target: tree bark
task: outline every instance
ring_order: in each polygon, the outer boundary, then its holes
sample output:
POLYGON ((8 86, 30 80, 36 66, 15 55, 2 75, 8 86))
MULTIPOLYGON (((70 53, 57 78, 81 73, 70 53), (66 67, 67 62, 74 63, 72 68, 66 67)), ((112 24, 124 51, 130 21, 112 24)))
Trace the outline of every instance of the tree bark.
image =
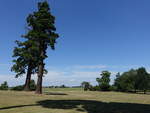
POLYGON ((32 71, 30 64, 29 64, 27 73, 26 78, 25 84, 24 87, 24 91, 30 91, 30 83, 32 71))
POLYGON ((144 94, 146 94, 146 90, 144 90, 144 94))
POLYGON ((43 76, 44 66, 43 59, 44 61, 43 56, 44 58, 44 52, 45 51, 41 50, 41 54, 40 55, 42 58, 39 64, 38 69, 38 77, 36 89, 35 93, 38 94, 42 94, 42 86, 43 76))
POLYGON ((34 93, 38 94, 42 94, 42 88, 43 74, 43 65, 41 64, 40 63, 39 67, 38 80, 37 81, 36 92, 34 93))
POLYGON ((136 89, 135 88, 134 93, 136 93, 136 89))

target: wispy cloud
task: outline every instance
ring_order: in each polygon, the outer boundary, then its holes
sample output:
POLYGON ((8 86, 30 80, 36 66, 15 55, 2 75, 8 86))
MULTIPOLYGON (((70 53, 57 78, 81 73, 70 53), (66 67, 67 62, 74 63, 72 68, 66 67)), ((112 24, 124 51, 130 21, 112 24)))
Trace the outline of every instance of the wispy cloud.
POLYGON ((20 85, 24 83, 25 77, 25 76, 19 78, 15 78, 15 76, 13 75, 0 75, 0 83, 4 83, 2 82, 7 81, 10 86, 20 85))
MULTIPOLYGON (((141 66, 134 66, 136 65, 128 66, 116 66, 98 65, 73 65, 75 66, 59 67, 47 67, 48 69, 48 74, 43 78, 43 82, 44 86, 55 85, 60 85, 64 84, 69 86, 80 85, 82 81, 87 81, 94 85, 97 84, 96 79, 97 77, 101 77, 100 76, 101 71, 106 70, 110 71, 111 73, 111 84, 113 83, 116 73, 120 70, 122 70, 118 72, 128 71, 126 70, 133 68, 137 68, 141 66)), ((8 81, 9 85, 13 86, 16 85, 24 84, 25 79, 25 75, 22 77, 16 79, 16 78, 13 77, 16 76, 12 74, 8 75, 4 74, 2 75, 0 75, 0 83, 2 83, 4 81, 8 81)), ((37 80, 37 75, 33 75, 32 78, 35 80, 37 80)), ((149 69, 148 71, 150 72, 149 69)))
POLYGON ((105 65, 75 65, 77 66, 73 66, 73 68, 80 69, 103 69, 108 67, 105 65))

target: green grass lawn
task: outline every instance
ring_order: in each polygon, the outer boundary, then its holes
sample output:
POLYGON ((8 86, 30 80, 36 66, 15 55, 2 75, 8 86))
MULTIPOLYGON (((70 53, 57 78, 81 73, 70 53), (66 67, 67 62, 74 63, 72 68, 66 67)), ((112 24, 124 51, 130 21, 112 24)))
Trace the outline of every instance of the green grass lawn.
POLYGON ((150 113, 150 95, 136 94, 123 93, 115 92, 89 92, 91 91, 85 92, 83 91, 79 88, 61 88, 55 89, 51 88, 51 89, 46 88, 43 95, 37 95, 33 93, 35 92, 25 92, 5 91, 0 91, 0 113, 150 113))
POLYGON ((44 92, 49 91, 47 92, 54 91, 83 91, 83 89, 81 88, 44 88, 43 90, 44 92))

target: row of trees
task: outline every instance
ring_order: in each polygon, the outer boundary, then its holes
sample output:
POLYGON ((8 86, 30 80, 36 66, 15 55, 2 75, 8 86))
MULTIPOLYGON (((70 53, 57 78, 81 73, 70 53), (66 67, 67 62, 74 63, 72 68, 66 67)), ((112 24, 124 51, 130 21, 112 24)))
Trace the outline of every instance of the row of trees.
MULTIPOLYGON (((24 85, 20 85, 12 87, 9 87, 8 83, 6 82, 8 81, 3 81, 5 82, 0 85, 0 90, 13 90, 20 91, 24 90, 24 85)), ((31 91, 35 91, 36 87, 35 82, 34 80, 31 80, 29 84, 30 89, 31 91)))
POLYGON ((142 67, 137 69, 132 69, 128 71, 121 74, 119 73, 117 73, 116 78, 113 85, 110 85, 110 77, 111 73, 108 71, 102 71, 101 76, 100 78, 96 78, 96 80, 98 83, 98 85, 97 86, 93 86, 88 82, 82 82, 81 86, 87 91, 88 90, 92 90, 96 91, 94 90, 108 91, 112 90, 115 91, 130 92, 134 92, 136 93, 138 91, 143 91, 145 94, 147 90, 150 90, 150 75, 146 70, 144 67, 142 67))
POLYGON ((108 71, 101 71, 103 72, 99 75, 102 76, 100 78, 96 78, 97 83, 98 81, 98 86, 93 86, 88 82, 85 81, 81 83, 81 85, 84 89, 85 91, 90 90, 95 90, 93 91, 97 90, 108 91, 110 90, 110 77, 111 73, 108 71))
POLYGON ((133 92, 134 90, 135 94, 138 90, 142 90, 145 94, 147 90, 150 89, 150 75, 146 70, 146 69, 142 67, 143 68, 136 69, 132 69, 127 72, 121 73, 123 74, 118 73, 116 76, 115 83, 114 81, 114 86, 115 86, 117 91, 131 91, 133 92))
POLYGON ((28 24, 27 30, 28 32, 24 35, 22 35, 23 41, 16 41, 17 46, 14 49, 13 56, 15 59, 13 60, 14 64, 11 69, 12 72, 13 70, 16 74, 16 78, 26 74, 26 79, 24 87, 24 90, 29 91, 30 89, 31 74, 37 74, 38 79, 37 81, 36 92, 37 94, 41 94, 42 92, 42 82, 43 74, 47 73, 47 69, 46 71, 45 66, 44 60, 48 57, 46 52, 48 47, 52 47, 51 48, 53 51, 55 48, 56 39, 60 36, 56 33, 55 34, 56 29, 54 23, 55 25, 55 17, 51 14, 50 10, 49 5, 46 1, 42 2, 39 2, 38 5, 38 11, 34 12, 27 17, 27 26, 28 24))

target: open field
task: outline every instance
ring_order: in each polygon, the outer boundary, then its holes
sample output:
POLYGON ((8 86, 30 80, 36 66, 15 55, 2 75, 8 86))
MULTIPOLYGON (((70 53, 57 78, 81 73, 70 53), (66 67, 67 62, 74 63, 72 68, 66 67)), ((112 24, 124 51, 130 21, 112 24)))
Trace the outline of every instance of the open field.
POLYGON ((0 91, 0 113, 150 113, 150 95, 136 94, 121 93, 115 92, 85 92, 78 88, 77 89, 73 89, 69 88, 71 89, 44 89, 44 94, 42 95, 35 95, 34 92, 24 92, 4 91, 0 91))

